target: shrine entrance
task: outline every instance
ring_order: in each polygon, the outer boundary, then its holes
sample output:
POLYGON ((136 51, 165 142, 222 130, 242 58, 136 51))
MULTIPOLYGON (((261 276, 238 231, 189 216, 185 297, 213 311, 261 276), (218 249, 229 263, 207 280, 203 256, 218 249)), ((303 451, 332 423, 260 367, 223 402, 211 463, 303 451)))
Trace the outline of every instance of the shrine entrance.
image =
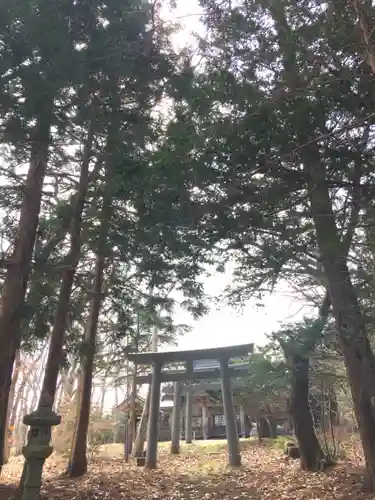
MULTIPOLYGON (((173 396, 173 402, 172 419, 175 423, 179 422, 178 417, 181 411, 183 412, 180 422, 181 431, 181 435, 185 440, 186 444, 191 444, 194 436, 194 440, 198 439, 227 439, 223 402, 221 397, 222 389, 220 382, 202 380, 194 384, 177 382, 171 387, 167 388, 164 392, 165 399, 170 400, 173 396), (177 385, 181 384, 181 399, 183 403, 180 408, 178 404, 179 397, 177 385)), ((243 437, 249 437, 251 429, 248 412, 249 408, 247 404, 248 398, 243 398, 243 393, 247 392, 248 387, 248 383, 245 377, 249 371, 245 363, 245 369, 237 370, 235 377, 231 379, 231 387, 233 394, 236 419, 237 434, 243 437)), ((172 446, 171 453, 178 453, 179 447, 179 442, 176 442, 176 446, 172 446)), ((178 440, 177 430, 174 438, 178 440)))
MULTIPOLYGON (((128 359, 138 365, 152 365, 152 374, 136 377, 137 384, 151 383, 151 392, 149 418, 147 432, 147 446, 145 466, 151 470, 157 467, 157 456, 159 421, 161 382, 175 382, 173 419, 172 426, 172 441, 171 450, 175 453, 179 452, 180 429, 180 403, 182 391, 182 383, 192 384, 198 381, 214 379, 220 379, 223 403, 225 424, 228 446, 228 463, 232 466, 241 466, 241 459, 232 392, 231 378, 238 377, 244 377, 248 371, 247 357, 253 352, 253 343, 234 346, 217 348, 181 351, 137 353, 128 353, 128 359), (163 366, 179 363, 179 368, 174 370, 163 370, 163 366), (244 357, 244 363, 230 364, 231 358, 237 358, 244 357)), ((191 413, 189 416, 189 404, 187 400, 187 432, 191 441, 191 413)))

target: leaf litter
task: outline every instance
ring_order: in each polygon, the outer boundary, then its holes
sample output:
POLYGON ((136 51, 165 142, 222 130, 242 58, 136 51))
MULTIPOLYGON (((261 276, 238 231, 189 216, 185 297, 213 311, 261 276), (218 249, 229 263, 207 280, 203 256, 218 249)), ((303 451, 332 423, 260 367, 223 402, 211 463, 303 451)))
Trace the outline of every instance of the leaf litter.
MULTIPOLYGON (((63 476, 66 464, 62 457, 53 456, 45 463, 43 482, 42 498, 50 500, 117 500, 121 499, 132 500, 245 500, 283 500, 287 499, 300 500, 366 500, 375 499, 374 495, 362 491, 362 471, 356 467, 341 463, 324 473, 307 473, 299 470, 298 461, 285 458, 280 451, 251 441, 242 443, 242 467, 232 469, 226 466, 227 456, 225 449, 212 453, 204 448, 193 447, 185 448, 180 455, 170 455, 165 448, 160 451, 157 470, 151 471, 137 466, 131 460, 127 465, 122 459, 119 453, 108 453, 90 462, 88 473, 79 479, 71 479, 63 476)), ((15 457, 4 467, 0 489, 0 500, 9 500, 17 497, 15 491, 22 470, 23 462, 22 457, 15 457)))

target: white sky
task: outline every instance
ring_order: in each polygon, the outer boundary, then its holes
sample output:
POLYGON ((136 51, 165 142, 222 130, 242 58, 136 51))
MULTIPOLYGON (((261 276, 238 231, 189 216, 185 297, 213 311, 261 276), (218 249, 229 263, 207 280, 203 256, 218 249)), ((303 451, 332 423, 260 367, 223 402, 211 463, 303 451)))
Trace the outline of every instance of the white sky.
MULTIPOLYGON (((197 321, 193 320, 189 314, 184 311, 178 310, 175 316, 176 322, 192 325, 192 331, 179 339, 178 348, 189 349, 226 346, 252 342, 259 346, 266 342, 266 334, 278 329, 281 323, 287 323, 296 321, 311 312, 311 307, 306 303, 295 297, 289 287, 285 284, 271 296, 266 297, 262 302, 262 307, 258 307, 259 301, 254 299, 248 302, 240 312, 225 305, 219 306, 213 301, 209 314, 197 321)), ((217 296, 231 281, 231 272, 229 271, 225 274, 217 274, 205 280, 204 284, 206 293, 212 297, 217 296)))

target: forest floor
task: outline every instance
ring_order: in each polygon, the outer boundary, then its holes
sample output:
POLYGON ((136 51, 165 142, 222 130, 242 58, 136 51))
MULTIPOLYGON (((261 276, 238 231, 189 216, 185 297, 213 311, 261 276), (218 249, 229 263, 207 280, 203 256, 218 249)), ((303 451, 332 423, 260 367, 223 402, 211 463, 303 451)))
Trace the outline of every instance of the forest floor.
MULTIPOLYGON (((130 462, 125 464, 122 458, 122 445, 109 445, 104 447, 92 457, 87 475, 78 479, 70 479, 60 476, 66 465, 64 457, 53 456, 45 463, 43 498, 50 500, 81 500, 85 499, 98 500, 116 500, 120 499, 135 500, 222 500, 226 499, 237 500, 245 499, 254 500, 283 500, 287 499, 302 500, 364 500, 375 499, 375 495, 367 494, 361 490, 361 469, 350 462, 339 464, 325 473, 304 473, 299 470, 299 462, 286 458, 280 449, 267 442, 260 446, 256 440, 241 441, 243 466, 231 470, 226 464, 227 459, 225 442, 212 441, 182 446, 181 455, 170 456, 167 443, 160 445, 158 469, 154 471, 148 471, 130 462)), ((18 482, 22 466, 22 459, 15 457, 4 468, 0 485, 0 500, 15 498, 15 486, 18 482)))

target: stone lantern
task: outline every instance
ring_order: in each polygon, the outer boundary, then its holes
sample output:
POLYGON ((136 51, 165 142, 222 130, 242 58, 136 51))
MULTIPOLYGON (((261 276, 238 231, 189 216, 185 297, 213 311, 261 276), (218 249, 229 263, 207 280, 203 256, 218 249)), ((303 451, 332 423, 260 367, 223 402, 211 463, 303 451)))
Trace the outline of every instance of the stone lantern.
POLYGON ((39 500, 44 462, 52 453, 53 449, 50 445, 52 427, 60 424, 61 418, 52 409, 52 399, 48 396, 44 396, 36 410, 30 414, 25 416, 23 420, 24 424, 30 427, 27 438, 28 438, 27 444, 22 451, 25 458, 25 477, 23 487, 22 500, 39 500))

